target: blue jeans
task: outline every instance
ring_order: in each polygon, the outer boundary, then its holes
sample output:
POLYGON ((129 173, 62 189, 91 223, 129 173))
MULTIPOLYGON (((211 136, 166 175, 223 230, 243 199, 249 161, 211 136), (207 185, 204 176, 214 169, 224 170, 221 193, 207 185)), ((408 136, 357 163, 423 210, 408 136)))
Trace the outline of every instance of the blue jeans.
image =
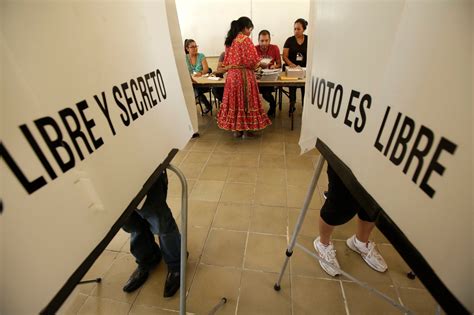
POLYGON ((158 178, 147 193, 147 197, 141 210, 134 211, 122 227, 125 231, 131 233, 130 250, 136 261, 140 269, 148 270, 158 262, 162 256, 170 272, 180 271, 180 245, 181 237, 176 223, 173 217, 170 209, 166 202, 168 183, 166 171, 164 171, 158 178), (158 235, 161 248, 155 241, 154 234, 158 235))

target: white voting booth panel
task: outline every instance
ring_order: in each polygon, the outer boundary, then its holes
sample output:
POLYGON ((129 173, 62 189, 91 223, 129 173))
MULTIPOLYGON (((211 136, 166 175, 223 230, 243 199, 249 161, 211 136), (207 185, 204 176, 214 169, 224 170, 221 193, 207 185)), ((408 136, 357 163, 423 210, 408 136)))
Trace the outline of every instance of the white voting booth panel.
MULTIPOLYGON (((314 148, 317 139, 322 140, 341 161, 347 165, 359 182, 391 219, 432 268, 433 272, 470 312, 474 311, 472 168, 473 139, 472 134, 472 86, 473 4, 469 1, 312 1, 311 14, 310 62, 308 72, 300 145, 304 151, 314 148)), ((427 287, 431 291, 438 289, 427 287)))
POLYGON ((1 128, 1 197, 4 208, 0 216, 1 250, 0 314, 32 314, 40 312, 58 291, 73 272, 103 238, 149 177, 173 148, 182 148, 190 138, 193 131, 184 100, 171 43, 165 1, 75 2, 25 1, 7 1, 2 3, 1 92, 2 113, 1 128))

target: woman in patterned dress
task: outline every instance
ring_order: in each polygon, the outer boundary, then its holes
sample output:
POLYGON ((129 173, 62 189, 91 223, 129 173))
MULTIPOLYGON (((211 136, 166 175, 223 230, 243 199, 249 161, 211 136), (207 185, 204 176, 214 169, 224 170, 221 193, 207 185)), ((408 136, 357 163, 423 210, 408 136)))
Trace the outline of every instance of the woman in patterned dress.
POLYGON ((247 17, 242 17, 237 20, 232 21, 231 26, 225 41, 225 58, 223 63, 227 70, 227 75, 222 103, 217 117, 218 125, 221 129, 233 131, 235 137, 249 137, 253 136, 251 131, 260 130, 271 124, 271 122, 264 110, 260 100, 258 87, 254 71, 258 65, 260 59, 254 46, 249 36, 253 28, 253 22, 247 17))

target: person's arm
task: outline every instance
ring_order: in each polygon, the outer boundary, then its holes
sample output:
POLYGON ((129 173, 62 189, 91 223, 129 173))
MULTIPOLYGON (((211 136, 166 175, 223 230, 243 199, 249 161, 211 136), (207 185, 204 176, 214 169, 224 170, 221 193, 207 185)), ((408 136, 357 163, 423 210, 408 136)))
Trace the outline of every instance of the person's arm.
POLYGON ((274 46, 276 47, 275 52, 275 61, 274 68, 281 68, 282 64, 281 63, 281 59, 280 52, 278 46, 274 46))
POLYGON ((209 69, 206 57, 203 57, 202 63, 202 67, 203 69, 201 73, 202 73, 202 75, 208 74, 209 70, 209 69))
POLYGON ((283 51, 283 59, 286 64, 290 67, 296 67, 296 65, 292 62, 290 61, 288 57, 289 55, 289 48, 284 48, 283 51))

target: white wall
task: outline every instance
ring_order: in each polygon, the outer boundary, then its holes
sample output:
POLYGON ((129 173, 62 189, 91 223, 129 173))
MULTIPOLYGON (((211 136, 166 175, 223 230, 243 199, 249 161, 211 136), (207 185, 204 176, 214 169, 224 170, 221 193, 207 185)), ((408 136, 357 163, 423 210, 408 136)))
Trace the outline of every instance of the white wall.
POLYGON ((309 14, 309 0, 203 0, 199 1, 187 0, 176 0, 176 3, 183 41, 185 38, 193 38, 199 46, 199 51, 203 53, 207 56, 218 56, 224 49, 224 43, 225 37, 229 29, 231 21, 237 19, 242 16, 247 16, 252 19, 254 26, 254 31, 251 36, 255 44, 257 42, 258 32, 263 29, 269 30, 272 35, 272 43, 278 45, 281 52, 285 41, 288 37, 293 35, 293 24, 296 19, 301 18, 308 20, 309 14))

